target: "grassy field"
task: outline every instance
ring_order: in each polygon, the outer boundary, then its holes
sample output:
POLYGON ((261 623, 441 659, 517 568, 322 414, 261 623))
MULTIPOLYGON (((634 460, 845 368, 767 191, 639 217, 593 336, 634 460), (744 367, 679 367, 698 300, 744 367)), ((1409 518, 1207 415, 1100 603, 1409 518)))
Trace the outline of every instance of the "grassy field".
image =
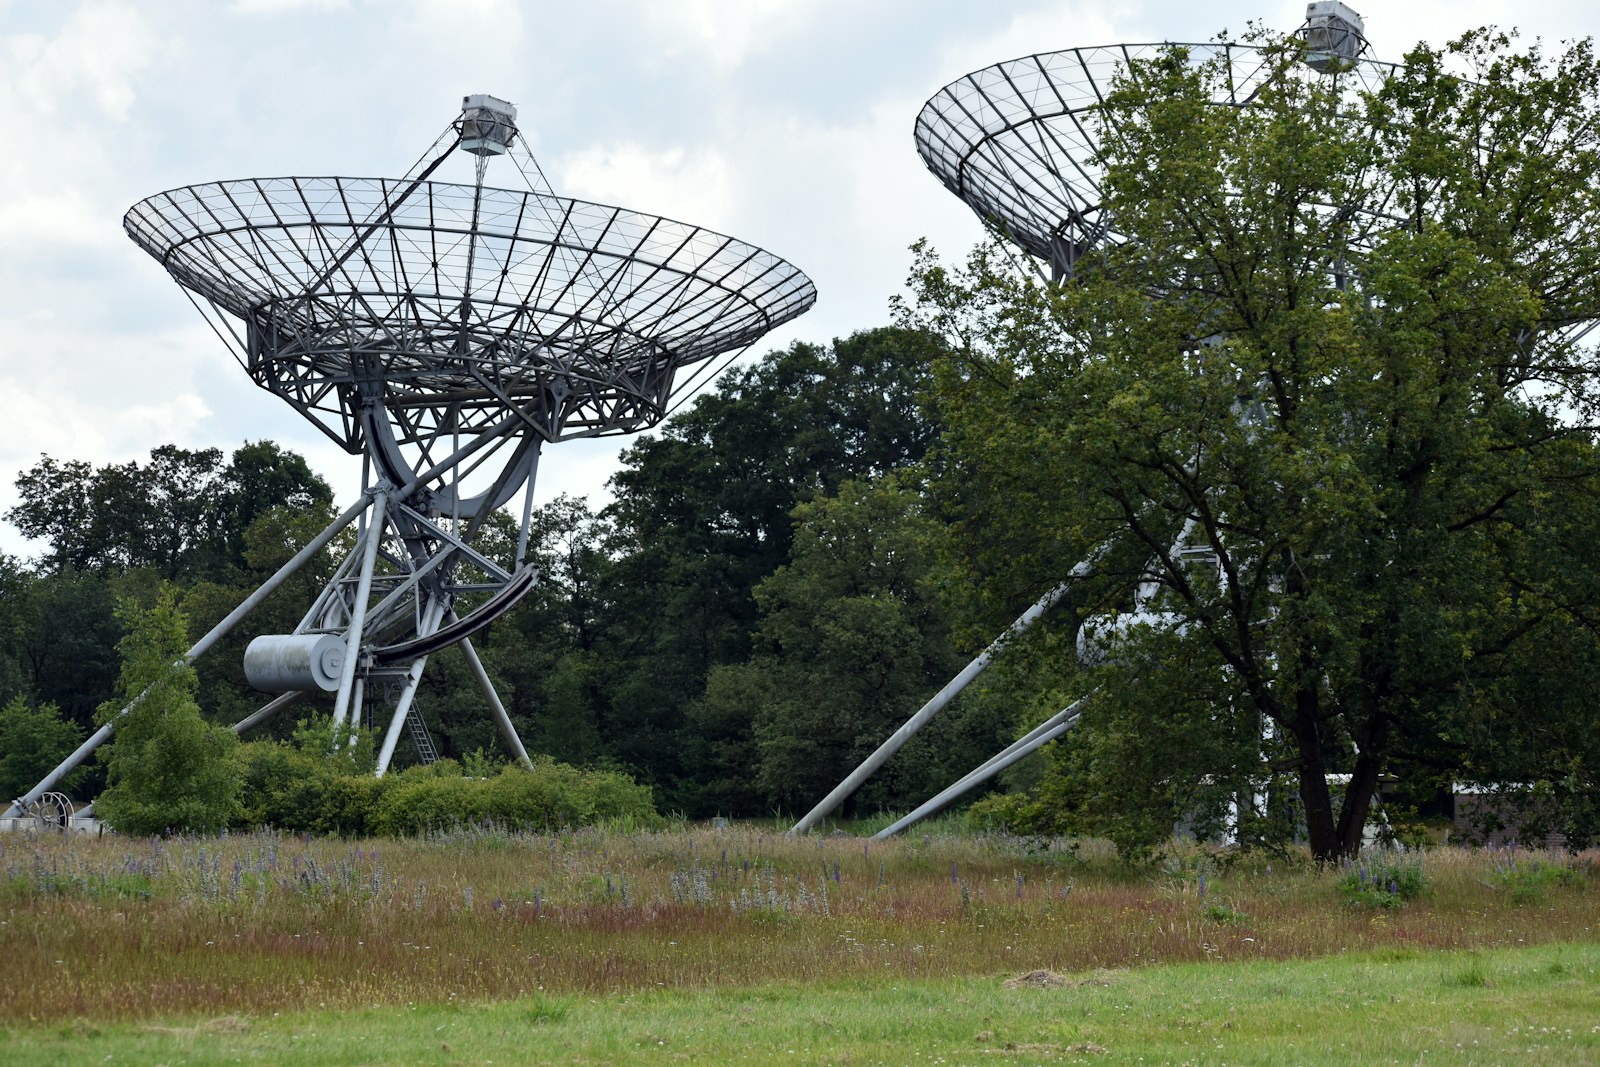
POLYGON ((206 1017, 178 1022, 99 1024, 77 1021, 5 1030, 0 1063, 22 1065, 275 1063, 319 1065, 404 1064, 642 1063, 899 1065, 906 1064, 1175 1063, 1215 1064, 1479 1064, 1574 1065, 1600 1062, 1600 948, 1589 945, 1452 953, 1392 951, 1311 961, 1189 964, 1051 977, 1048 983, 982 978, 847 981, 823 985, 770 985, 752 989, 641 992, 608 996, 542 996, 515 1001, 206 1017))
POLYGON ((662 833, 589 831, 547 836, 468 831, 412 841, 347 842, 266 835, 162 840, 0 837, 0 1062, 592 1062, 1038 1062, 1088 1056, 1126 1062, 1416 1062, 1600 1062, 1600 862, 1583 858, 1445 850, 1325 872, 1297 860, 1232 859, 1189 848, 1152 867, 1126 868, 1095 846, 933 833, 881 844, 846 836, 787 839, 773 828, 680 828, 662 833), (1066 979, 1006 989, 1003 980, 1039 969, 1066 979))

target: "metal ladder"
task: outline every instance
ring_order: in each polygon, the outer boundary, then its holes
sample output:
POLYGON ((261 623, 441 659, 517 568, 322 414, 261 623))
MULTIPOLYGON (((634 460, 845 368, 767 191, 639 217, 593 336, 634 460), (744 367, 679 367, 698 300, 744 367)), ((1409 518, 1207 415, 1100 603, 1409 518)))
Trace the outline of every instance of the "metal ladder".
POLYGON ((438 760, 438 754, 417 704, 414 701, 407 714, 406 724, 421 764, 428 765, 438 760))

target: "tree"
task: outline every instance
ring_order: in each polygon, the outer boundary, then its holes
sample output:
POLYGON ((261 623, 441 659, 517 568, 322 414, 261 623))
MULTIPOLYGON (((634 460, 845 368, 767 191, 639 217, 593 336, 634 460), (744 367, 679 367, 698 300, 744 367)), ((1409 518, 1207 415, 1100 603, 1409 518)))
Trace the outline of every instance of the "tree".
MULTIPOLYGON (((52 703, 33 708, 24 696, 17 695, 0 712, 0 798, 7 800, 21 795, 36 784, 80 744, 85 734, 81 727, 62 718, 59 709, 52 703)), ((74 781, 82 778, 82 773, 71 776, 74 781)))
MULTIPOLYGON (((311 470, 303 457, 270 441, 246 442, 233 452, 226 467, 221 470, 212 493, 204 523, 208 536, 210 577, 218 581, 231 572, 250 574, 268 573, 284 560, 261 560, 267 530, 280 530, 300 517, 326 525, 332 518, 333 495, 327 482, 311 470)), ((295 551, 310 537, 301 532, 294 532, 295 551)))
MULTIPOLYGON (((245 624, 226 635, 195 665, 200 684, 198 701, 210 722, 234 723, 260 707, 265 698, 246 681, 241 664, 246 647, 257 634, 290 633, 332 575, 341 553, 347 553, 354 540, 350 530, 338 535, 330 549, 312 559, 258 606, 245 624)), ((227 615, 268 576, 276 571, 325 528, 334 516, 329 503, 314 503, 299 508, 281 504, 258 513, 243 530, 231 535, 243 542, 242 566, 219 567, 227 581, 206 580, 207 566, 184 576, 183 608, 194 632, 206 632, 227 615)), ((292 723, 282 715, 258 730, 283 737, 292 723)), ((327 698, 317 695, 308 699, 331 705, 327 698)))
POLYGON ((886 328, 859 332, 826 348, 799 343, 729 372, 653 437, 645 437, 623 455, 623 468, 612 481, 616 501, 607 511, 610 556, 601 597, 610 607, 606 632, 608 733, 614 755, 655 785, 668 804, 693 813, 715 810, 721 801, 700 795, 699 768, 681 765, 674 754, 705 750, 684 713, 703 692, 712 667, 746 659, 759 614, 752 589, 788 559, 795 504, 833 494, 847 480, 877 476, 920 459, 938 431, 920 406, 927 365, 942 346, 936 337, 921 330, 886 328))
POLYGON ((99 751, 107 767, 107 788, 96 801, 97 814, 111 827, 125 833, 154 834, 169 830, 217 831, 227 826, 240 810, 242 771, 237 759, 238 738, 230 729, 204 722, 193 697, 198 685, 193 669, 181 660, 188 645, 186 620, 178 607, 176 590, 167 585, 148 609, 126 600, 121 611, 129 632, 118 645, 124 659, 116 697, 101 706, 100 721, 117 723, 112 743, 99 751))
POLYGON ((20 502, 5 515, 25 536, 48 539, 51 547, 44 563, 53 571, 108 571, 150 567, 164 580, 206 578, 219 582, 246 565, 244 534, 258 517, 273 507, 286 506, 295 510, 326 510, 332 492, 301 458, 269 442, 246 443, 224 465, 220 449, 188 450, 172 445, 157 446, 144 466, 135 461, 96 468, 82 461, 59 462, 47 456, 16 478, 20 502))
POLYGON ((123 631, 116 614, 117 582, 113 577, 68 569, 53 573, 43 573, 9 564, 0 571, 0 614, 5 618, 0 637, 8 664, 9 693, 23 692, 35 704, 56 704, 69 720, 84 726, 92 724, 95 709, 117 680, 116 643, 123 631))
MULTIPOLYGON (((795 537, 790 560, 755 587, 761 614, 753 655, 744 663, 714 667, 704 697, 690 713, 711 748, 704 760, 718 772, 713 780, 730 805, 741 799, 739 787, 787 810, 797 810, 821 797, 960 667, 932 579, 940 526, 925 514, 916 487, 893 475, 873 482, 846 482, 837 493, 795 507, 795 537)), ((958 705, 920 735, 852 801, 859 811, 926 797, 1001 747, 1009 721, 989 715, 974 719, 970 705, 958 705)))
POLYGON ((1392 771, 1447 775, 1492 762, 1490 751, 1462 746, 1474 723, 1525 712, 1545 697, 1538 684, 1500 685, 1553 641, 1594 654, 1593 510, 1575 505, 1600 489, 1600 459, 1587 418, 1595 409, 1595 376, 1573 328, 1600 316, 1600 203, 1592 179, 1600 160, 1600 68, 1587 41, 1552 59, 1482 31, 1438 51, 1422 46, 1372 95, 1305 72, 1297 41, 1260 38, 1268 74, 1247 107, 1221 106, 1229 70, 1174 46, 1119 79, 1102 108, 1103 211, 1122 237, 1057 288, 997 268, 985 252, 956 272, 923 256, 914 324, 942 329, 959 348, 937 371, 938 406, 948 424, 941 495, 965 546, 967 568, 996 621, 1098 551, 1096 575, 1076 592, 1069 618, 1139 608, 1146 625, 1127 626, 1080 685, 1096 694, 1063 764, 1079 785, 1058 791, 1079 817, 1139 848, 1194 808, 1249 807, 1279 773, 1290 775, 1314 856, 1325 861, 1356 851, 1380 780, 1392 771), (1473 67, 1472 82, 1445 73, 1460 61, 1473 67), (1350 775, 1340 796, 1330 788, 1330 773, 1350 775))
MULTIPOLYGON (((598 650, 614 617, 601 595, 610 558, 604 546, 609 527, 582 499, 562 495, 533 511, 528 561, 539 570, 539 581, 514 612, 475 642, 492 674, 506 683, 501 693, 528 749, 579 765, 589 764, 605 755, 607 663, 598 650)), ((497 535, 498 547, 488 549, 508 565, 515 553, 516 528, 512 526, 497 535)), ((469 697, 449 702, 450 713, 479 699, 474 686, 469 697)))
POLYGON ((47 538, 52 543, 48 563, 54 569, 98 570, 148 566, 169 580, 176 577, 183 562, 206 538, 205 520, 222 454, 216 449, 192 451, 165 444, 152 450, 149 462, 144 467, 135 461, 96 469, 81 461, 59 463, 47 456, 16 479, 21 502, 6 515, 26 536, 47 538))

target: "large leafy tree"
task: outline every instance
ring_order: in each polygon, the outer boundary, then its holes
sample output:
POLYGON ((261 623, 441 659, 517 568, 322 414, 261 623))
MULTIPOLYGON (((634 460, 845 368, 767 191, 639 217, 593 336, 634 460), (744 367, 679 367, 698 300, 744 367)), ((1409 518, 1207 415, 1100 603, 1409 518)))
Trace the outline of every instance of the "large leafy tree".
MULTIPOLYGON (((1246 107, 1224 106, 1227 67, 1193 59, 1180 46, 1132 67, 1103 103, 1104 208, 1121 238, 1061 286, 1044 286, 977 255, 964 272, 921 261, 918 323, 943 330, 957 345, 936 386, 948 432, 944 496, 985 603, 1015 607, 1094 552, 1100 562, 1067 614, 1141 610, 1140 625, 1099 626, 1104 661, 1080 685, 1097 693, 1064 765, 1077 784, 1056 790, 1078 818, 1138 848, 1167 833, 1175 818, 1232 802, 1248 813, 1274 773, 1290 775, 1313 853, 1325 861, 1357 850, 1376 789, 1385 773, 1492 774, 1495 754, 1517 746, 1523 774, 1549 772, 1535 733, 1494 726, 1548 700, 1537 679, 1559 647, 1564 676, 1595 658, 1594 499, 1600 468, 1591 428, 1596 368, 1575 327, 1600 316, 1600 68, 1587 41, 1550 59, 1505 37, 1475 32, 1440 52, 1421 45, 1378 91, 1360 96, 1340 78, 1310 75, 1293 40, 1261 40, 1270 73, 1246 107)), ((1568 744, 1566 768, 1594 780, 1600 748, 1571 705, 1557 702, 1589 744, 1568 744)))
MULTIPOLYGON (((154 448, 148 461, 100 466, 45 457, 17 478, 20 502, 5 516, 25 534, 46 540, 44 555, 30 567, 8 559, 0 563, 0 695, 23 690, 37 703, 56 703, 70 720, 87 725, 117 678, 116 644, 124 629, 115 612, 118 597, 152 599, 154 586, 165 579, 185 586, 187 607, 198 627, 208 629, 331 519, 331 490, 298 455, 266 441, 245 443, 226 460, 218 449, 189 450, 170 445, 154 448)), ((328 572, 321 562, 302 571, 255 615, 252 628, 238 630, 201 664, 201 703, 214 717, 236 719, 259 705, 259 698, 244 682, 238 661, 253 632, 290 629, 328 572)))
POLYGON ((485 635, 483 653, 509 685, 508 697, 512 717, 524 725, 523 738, 531 749, 570 763, 587 764, 607 754, 606 639, 614 615, 601 590, 612 561, 606 550, 607 524, 580 498, 562 495, 533 512, 530 550, 541 581, 507 622, 485 635))
MULTIPOLYGON (((752 656, 746 662, 719 666, 711 671, 705 696, 690 712, 708 743, 704 757, 718 795, 731 810, 761 800, 789 811, 804 810, 871 752, 961 665, 948 640, 948 624, 939 606, 934 575, 940 527, 924 513, 920 493, 897 477, 848 483, 838 493, 795 508, 795 538, 790 560, 755 587, 762 615, 752 656)), ((1002 745, 993 715, 977 727, 976 744, 968 737, 974 726, 963 706, 941 718, 852 800, 859 809, 923 797, 967 770, 1002 745)))
POLYGON ((67 719, 83 726, 91 725, 95 709, 118 678, 116 646, 123 627, 115 615, 119 581, 113 576, 69 570, 42 574, 9 557, 0 560, 0 653, 5 659, 0 671, 6 697, 24 692, 34 704, 56 704, 67 719))

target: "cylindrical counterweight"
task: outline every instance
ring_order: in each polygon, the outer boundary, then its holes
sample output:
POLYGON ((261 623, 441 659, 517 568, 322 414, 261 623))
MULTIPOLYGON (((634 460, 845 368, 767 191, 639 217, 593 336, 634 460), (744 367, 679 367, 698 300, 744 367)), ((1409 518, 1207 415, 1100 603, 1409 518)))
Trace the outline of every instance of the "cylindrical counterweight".
POLYGON ((338 637, 327 634, 303 634, 299 635, 263 635, 252 640, 244 656, 244 672, 249 683, 258 690, 270 692, 313 691, 333 692, 338 688, 345 649, 344 644, 338 637))

